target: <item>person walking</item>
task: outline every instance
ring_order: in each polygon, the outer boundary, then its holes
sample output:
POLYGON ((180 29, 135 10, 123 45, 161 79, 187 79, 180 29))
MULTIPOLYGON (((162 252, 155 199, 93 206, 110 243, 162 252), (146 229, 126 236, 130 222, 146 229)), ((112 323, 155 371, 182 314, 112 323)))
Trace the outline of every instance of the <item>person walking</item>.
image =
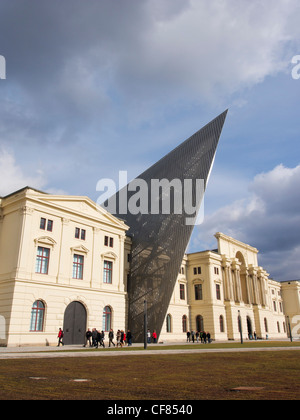
POLYGON ((130 330, 128 330, 127 333, 127 340, 128 346, 131 346, 132 344, 132 335, 130 330))
POLYGON ((150 329, 148 329, 147 334, 147 343, 150 344, 151 342, 151 334, 150 329))
POLYGON ((121 339, 121 331, 119 330, 118 329, 116 337, 117 339, 117 347, 119 347, 119 345, 122 349, 123 344, 122 346, 121 339))
POLYGON ((91 341, 92 337, 92 333, 89 328, 86 333, 86 340, 84 346, 85 348, 88 342, 89 343, 89 347, 92 347, 92 343, 91 341))
POLYGON ((101 345, 104 349, 105 347, 105 342, 104 344, 105 334, 103 330, 102 330, 100 334, 100 347, 101 345))
POLYGON ((58 343, 57 347, 61 346, 59 345, 62 344, 64 346, 63 340, 64 334, 62 329, 60 328, 59 327, 58 339, 58 343))
POLYGON ((112 343, 115 348, 115 343, 113 341, 114 337, 114 333, 112 328, 109 332, 109 346, 110 348, 112 343))
POLYGON ((155 329, 152 334, 153 343, 156 344, 157 342, 157 334, 155 329))

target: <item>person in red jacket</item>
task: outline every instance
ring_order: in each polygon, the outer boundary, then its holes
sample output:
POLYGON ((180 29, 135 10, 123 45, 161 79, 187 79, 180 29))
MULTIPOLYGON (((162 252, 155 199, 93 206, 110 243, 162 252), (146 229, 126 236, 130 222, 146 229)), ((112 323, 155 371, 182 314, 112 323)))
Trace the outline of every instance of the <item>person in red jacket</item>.
POLYGON ((157 334, 155 329, 152 334, 153 343, 157 343, 157 334))
POLYGON ((57 347, 61 346, 59 345, 62 344, 64 346, 63 340, 64 334, 61 328, 59 328, 58 339, 58 343, 57 347))

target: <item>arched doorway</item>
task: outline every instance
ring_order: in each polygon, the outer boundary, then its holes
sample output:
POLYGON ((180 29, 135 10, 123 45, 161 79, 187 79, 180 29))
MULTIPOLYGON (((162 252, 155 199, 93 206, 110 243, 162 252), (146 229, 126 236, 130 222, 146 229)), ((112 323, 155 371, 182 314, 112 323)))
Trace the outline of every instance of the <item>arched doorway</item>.
POLYGON ((86 329, 87 317, 86 308, 79 302, 75 301, 68 305, 65 311, 64 318, 64 323, 63 327, 64 335, 64 344, 68 345, 79 344, 84 344, 85 335, 86 329))

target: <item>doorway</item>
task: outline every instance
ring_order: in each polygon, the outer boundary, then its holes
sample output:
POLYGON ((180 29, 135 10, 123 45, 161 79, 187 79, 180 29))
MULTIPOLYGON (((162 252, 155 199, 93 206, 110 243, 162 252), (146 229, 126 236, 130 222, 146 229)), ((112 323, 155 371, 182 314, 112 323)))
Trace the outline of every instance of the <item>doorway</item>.
POLYGON ((85 307, 79 302, 75 301, 68 305, 65 311, 64 318, 64 324, 63 328, 64 334, 64 344, 67 345, 80 344, 84 344, 86 329, 87 319, 87 315, 85 307))

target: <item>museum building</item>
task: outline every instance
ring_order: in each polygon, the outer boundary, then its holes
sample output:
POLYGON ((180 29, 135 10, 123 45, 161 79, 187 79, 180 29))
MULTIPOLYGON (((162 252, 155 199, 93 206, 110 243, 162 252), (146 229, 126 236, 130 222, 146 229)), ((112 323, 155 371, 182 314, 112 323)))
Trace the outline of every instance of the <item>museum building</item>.
MULTIPOLYGON (((131 270, 131 239, 127 234, 129 227, 120 219, 112 215, 88 198, 80 196, 52 195, 27 187, 0 199, 0 346, 56 345, 58 329, 63 327, 65 344, 83 344, 86 328, 96 328, 107 332, 111 329, 127 331, 128 325, 128 282, 131 270)), ((239 340, 241 332, 245 339, 256 336, 260 338, 286 338, 288 331, 286 316, 292 301, 292 314, 299 312, 299 281, 282 284, 269 278, 269 274, 257 264, 257 249, 217 232, 218 249, 184 255, 162 330, 158 332, 160 341, 185 341, 188 331, 209 331, 213 340, 239 340), (285 290, 286 300, 281 289, 285 290)))

